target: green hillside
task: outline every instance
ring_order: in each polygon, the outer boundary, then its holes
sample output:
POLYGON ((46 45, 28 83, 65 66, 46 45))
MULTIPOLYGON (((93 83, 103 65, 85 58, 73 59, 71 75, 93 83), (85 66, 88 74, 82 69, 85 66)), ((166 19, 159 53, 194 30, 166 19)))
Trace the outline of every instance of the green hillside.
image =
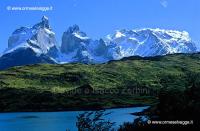
MULTIPOLYGON (((109 107, 122 106, 136 104, 149 104, 156 103, 156 96, 147 95, 147 96, 129 96, 123 97, 116 95, 111 97, 111 95, 84 96, 80 95, 72 96, 67 96, 66 93, 82 86, 87 85, 96 90, 107 89, 111 89, 138 88, 147 88, 158 91, 163 88, 168 89, 173 89, 184 90, 191 86, 191 78, 199 74, 200 74, 200 54, 178 54, 163 56, 145 58, 137 57, 131 57, 116 61, 112 61, 108 63, 93 65, 79 64, 77 63, 60 65, 42 64, 29 65, 20 67, 15 67, 4 71, 0 71, 0 97, 1 111, 8 111, 17 110, 17 108, 21 107, 29 109, 26 102, 29 101, 33 106, 36 102, 38 104, 35 108, 44 103, 45 107, 51 106, 55 108, 55 110, 66 108, 71 108, 68 106, 74 104, 74 110, 77 107, 88 107, 93 106, 94 102, 97 107, 109 107), (39 100, 43 100, 44 96, 46 100, 41 104, 39 100), (18 105, 17 102, 21 101, 23 99, 22 105, 18 105), (32 99, 37 99, 35 103, 32 99), (82 103, 83 101, 87 101, 87 103, 82 103), (48 94, 46 99, 45 93, 48 94), (50 102, 51 100, 57 103, 50 102), (14 96, 17 99, 13 99, 14 96), (12 106, 14 103, 15 107, 12 106)), ((199 76, 196 81, 200 81, 199 76)))

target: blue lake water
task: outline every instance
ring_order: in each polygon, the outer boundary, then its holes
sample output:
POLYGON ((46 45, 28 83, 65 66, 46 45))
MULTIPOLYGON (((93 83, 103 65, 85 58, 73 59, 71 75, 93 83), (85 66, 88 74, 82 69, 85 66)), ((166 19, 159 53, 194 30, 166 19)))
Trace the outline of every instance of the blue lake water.
MULTIPOLYGON (((83 111, 67 111, 65 112, 27 112, 7 113, 0 113, 0 131, 66 131, 66 129, 70 129, 70 131, 77 131, 76 124, 76 116, 79 114, 85 112, 83 111)), ((106 112, 112 112, 104 118, 113 122, 116 122, 115 127, 116 129, 125 122, 132 122, 137 116, 132 115, 129 113, 140 112, 144 110, 145 109, 149 107, 132 107, 128 108, 107 109, 106 112)))

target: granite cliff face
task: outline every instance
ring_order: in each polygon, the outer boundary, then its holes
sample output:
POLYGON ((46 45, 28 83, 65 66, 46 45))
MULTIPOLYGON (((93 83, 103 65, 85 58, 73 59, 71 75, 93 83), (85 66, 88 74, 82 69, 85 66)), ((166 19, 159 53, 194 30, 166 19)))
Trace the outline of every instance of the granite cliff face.
POLYGON ((23 65, 41 63, 56 63, 56 61, 52 58, 57 56, 57 52, 58 50, 56 46, 56 43, 55 34, 52 30, 49 25, 49 22, 47 17, 43 16, 41 22, 38 23, 32 27, 22 27, 14 31, 8 40, 8 47, 0 58, 0 69, 4 69, 15 66, 19 66, 23 65))
POLYGON ((59 64, 77 62, 88 64, 91 63, 103 63, 107 62, 111 60, 117 60, 121 59, 125 57, 134 56, 140 56, 145 57, 162 55, 178 53, 193 53, 197 52, 197 49, 194 42, 193 43, 188 33, 184 31, 182 32, 170 30, 153 29, 149 29, 127 30, 126 29, 118 30, 112 34, 110 34, 105 37, 98 40, 94 40, 88 37, 86 33, 81 31, 78 25, 71 26, 63 33, 61 47, 56 46, 58 45, 56 40, 55 35, 49 24, 49 19, 45 16, 43 16, 40 22, 31 27, 22 27, 14 31, 8 40, 8 48, 4 52, 0 58, 0 69, 4 69, 15 66, 19 66, 23 65, 41 63, 55 63, 59 64))

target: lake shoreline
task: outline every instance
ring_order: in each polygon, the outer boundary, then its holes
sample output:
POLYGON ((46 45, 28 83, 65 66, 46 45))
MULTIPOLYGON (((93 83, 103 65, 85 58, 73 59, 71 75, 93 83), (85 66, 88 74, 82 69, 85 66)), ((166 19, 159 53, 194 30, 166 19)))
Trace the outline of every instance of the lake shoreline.
MULTIPOLYGON (((61 130, 65 130, 69 129, 74 131, 78 131, 77 125, 76 124, 78 120, 77 121, 77 116, 84 113, 84 111, 73 111, 71 112, 25 112, 5 113, 0 115, 0 128, 1 130, 10 131, 16 130, 33 131, 37 130, 40 131, 46 130, 50 131, 61 130)), ((137 117, 132 116, 131 113, 136 112, 140 112, 149 107, 130 107, 126 108, 107 109, 104 113, 106 115, 102 117, 103 120, 113 122, 115 123, 112 128, 117 130, 122 125, 126 122, 130 122, 134 121, 137 117)))
POLYGON ((30 90, 20 89, 6 88, 4 89, 0 89, 0 102, 0 111, 1 113, 10 112, 46 112, 65 111, 69 111, 90 110, 99 110, 112 108, 133 107, 152 105, 156 104, 158 102, 158 98, 154 96, 149 96, 121 95, 112 95, 108 94, 102 95, 96 95, 92 94, 86 95, 79 95, 69 96, 65 94, 56 93, 48 92, 41 92, 38 90, 30 90))
POLYGON ((153 106, 150 104, 135 104, 131 105, 117 106, 106 107, 98 108, 93 107, 95 108, 80 108, 76 109, 74 108, 70 109, 66 109, 60 110, 62 109, 58 110, 60 109, 56 110, 50 110, 52 109, 48 110, 43 109, 41 110, 33 110, 21 111, 17 110, 19 111, 0 111, 0 113, 20 113, 25 112, 23 113, 34 112, 63 112, 67 111, 65 112, 78 111, 93 111, 100 110, 115 109, 127 108, 142 107, 149 106, 149 107, 153 106))

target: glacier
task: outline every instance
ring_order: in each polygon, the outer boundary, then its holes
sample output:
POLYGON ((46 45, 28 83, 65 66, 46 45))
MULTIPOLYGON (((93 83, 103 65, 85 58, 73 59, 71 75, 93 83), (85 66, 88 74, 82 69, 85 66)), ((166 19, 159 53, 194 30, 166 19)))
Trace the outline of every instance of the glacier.
POLYGON ((62 39, 62 45, 63 53, 67 55, 73 53, 71 52, 76 52, 72 58, 79 58, 78 60, 74 59, 75 62, 92 63, 102 63, 106 62, 110 60, 118 60, 125 57, 134 56, 138 56, 145 57, 162 55, 178 53, 193 53, 197 51, 195 44, 191 39, 188 32, 184 31, 180 32, 180 31, 158 29, 152 29, 148 28, 135 30, 125 30, 127 29, 118 30, 112 34, 107 35, 106 37, 99 40, 93 40, 89 38, 86 34, 81 31, 77 25, 76 25, 69 28, 68 33, 65 32, 62 39), (78 36, 75 34, 79 34, 78 36))
POLYGON ((43 16, 40 22, 36 24, 31 27, 22 27, 14 31, 8 40, 8 47, 3 53, 0 57, 0 69, 4 69, 15 66, 28 65, 28 64, 47 63, 59 64, 70 63, 77 63, 94 64, 103 63, 107 62, 111 60, 117 60, 121 59, 125 57, 134 56, 148 57, 178 53, 194 53, 198 51, 195 44, 190 37, 188 32, 185 31, 167 30, 157 28, 155 29, 148 28, 129 30, 125 29, 117 30, 113 33, 99 39, 98 40, 94 40, 88 36, 85 32, 81 31, 78 25, 74 25, 70 27, 63 33, 61 45, 59 47, 55 35, 56 35, 50 25, 48 17, 43 16))

